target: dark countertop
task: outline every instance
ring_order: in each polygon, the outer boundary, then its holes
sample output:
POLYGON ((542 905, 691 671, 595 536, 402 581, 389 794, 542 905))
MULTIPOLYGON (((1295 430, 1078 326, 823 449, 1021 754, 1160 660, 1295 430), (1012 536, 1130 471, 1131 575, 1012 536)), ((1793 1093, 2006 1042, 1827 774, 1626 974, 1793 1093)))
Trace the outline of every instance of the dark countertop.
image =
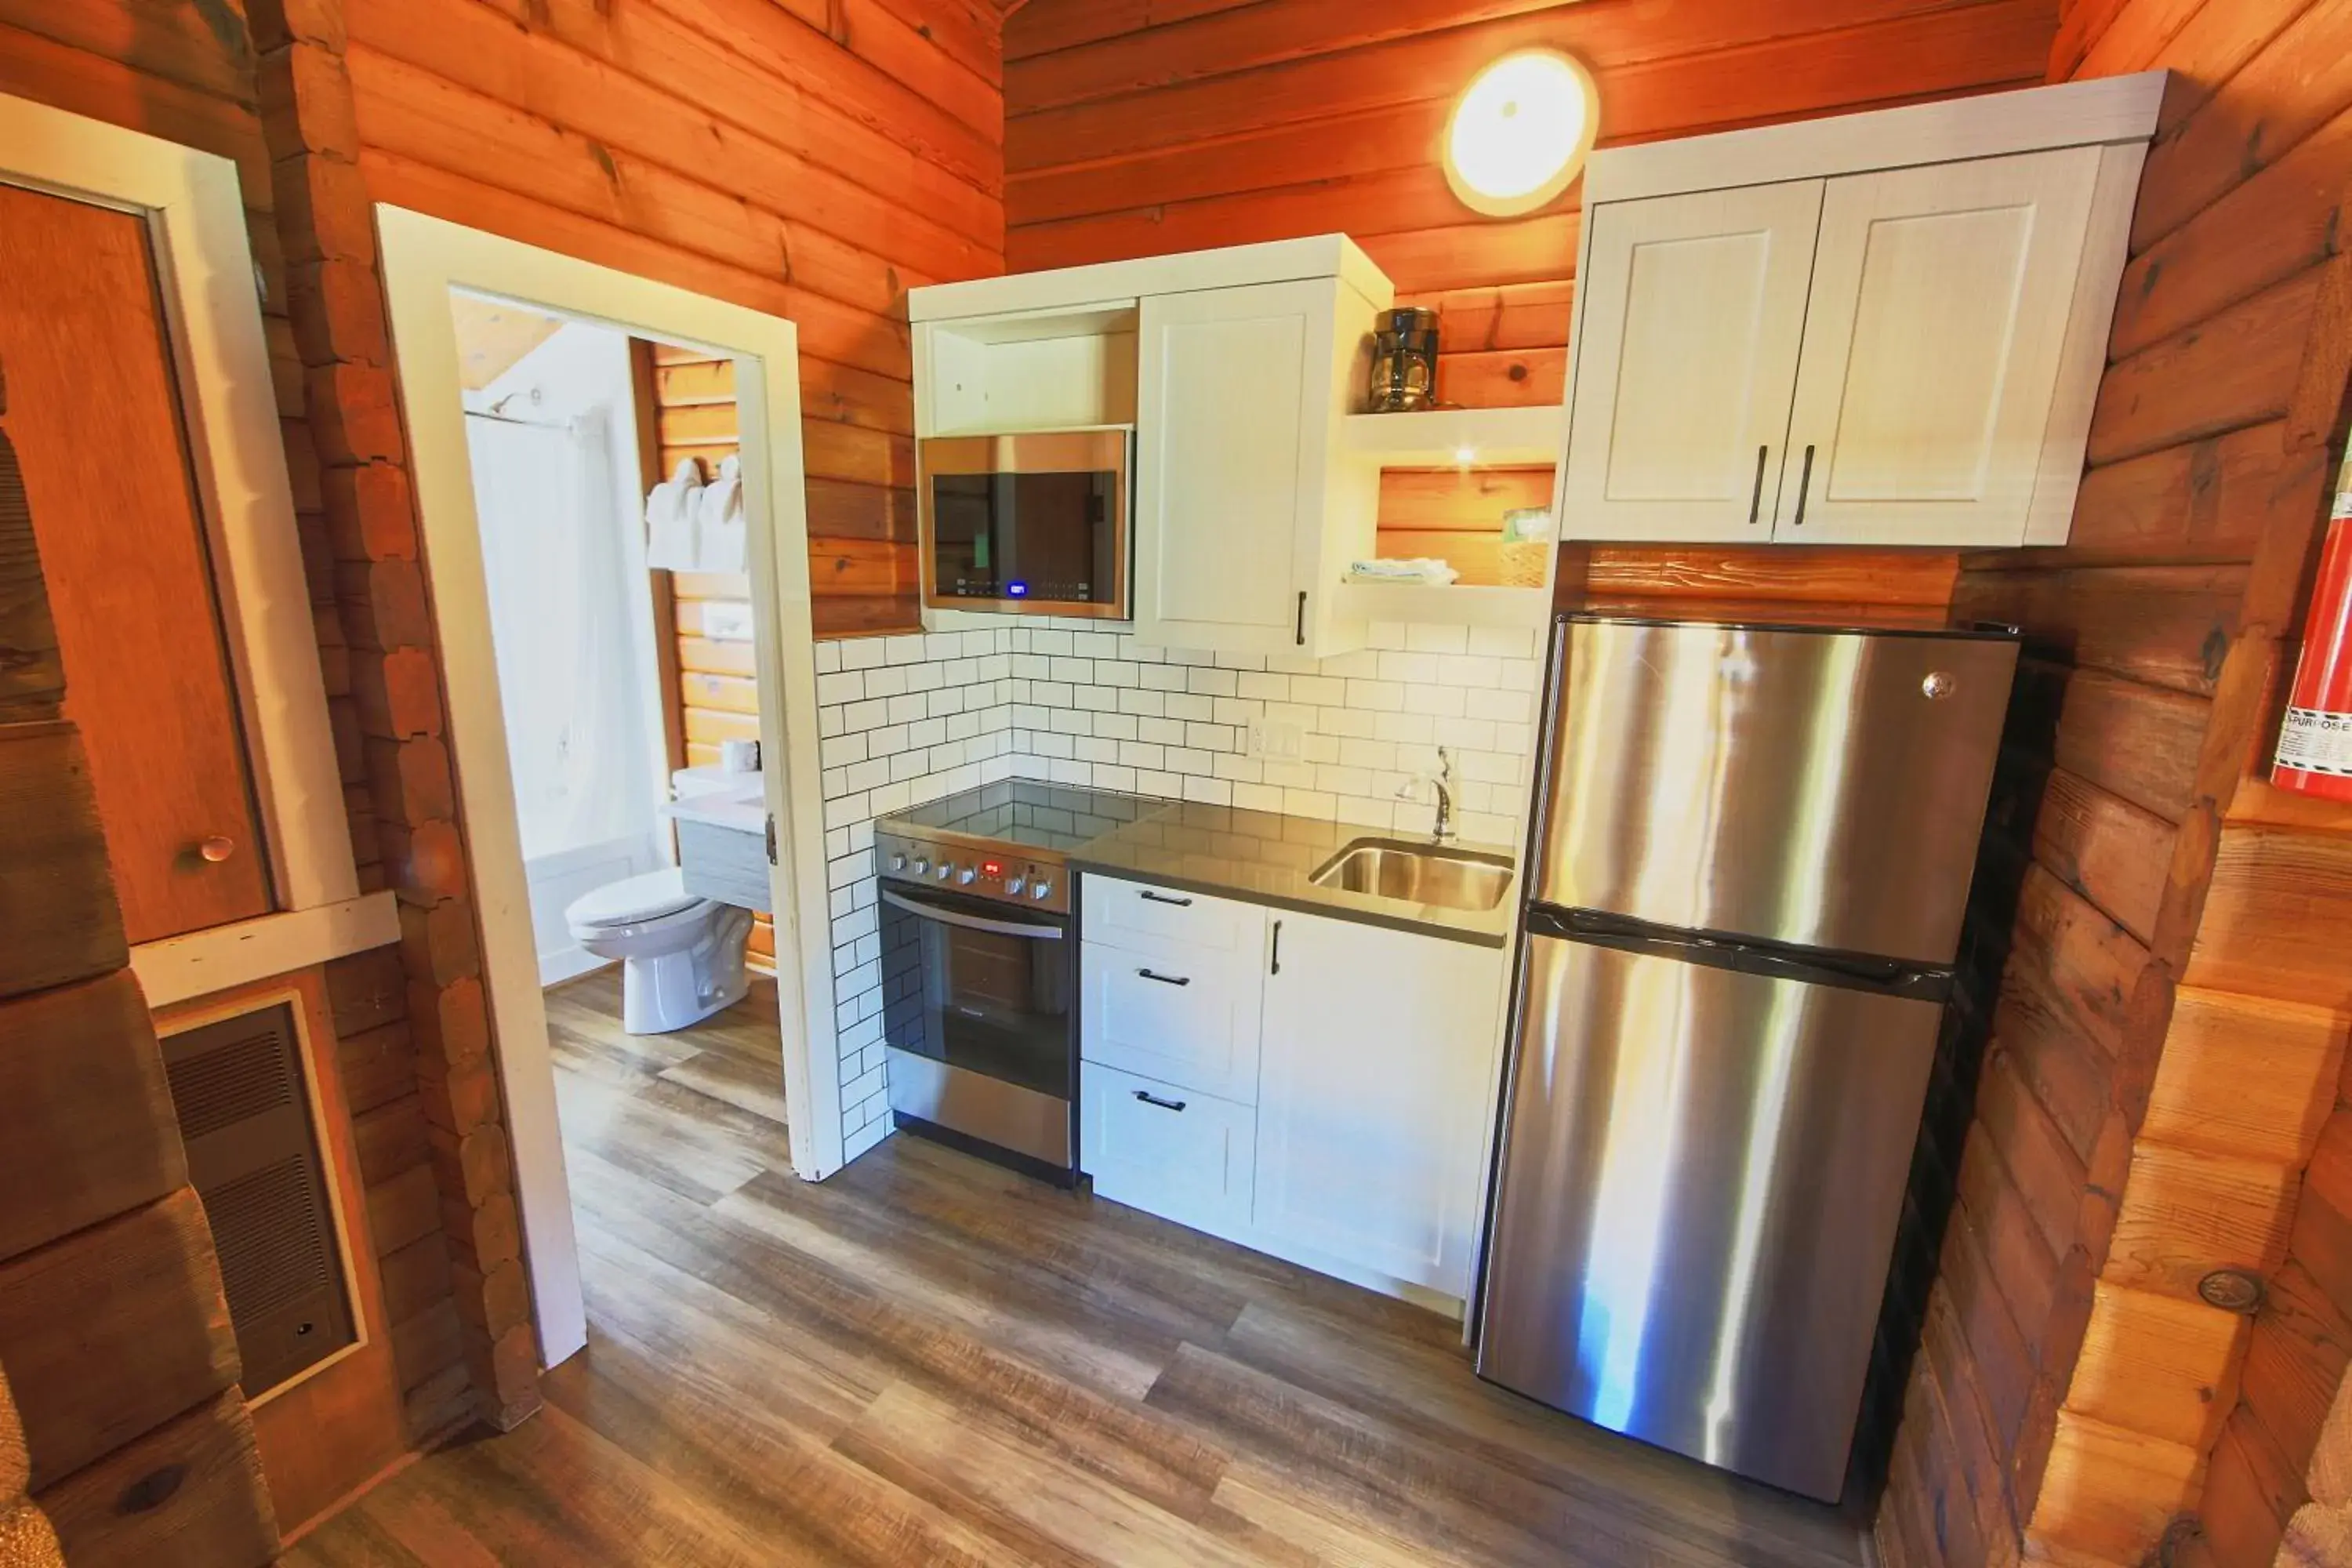
MULTIPOLYGON (((1210 805, 1181 803, 1151 814, 1070 853, 1068 862, 1074 870, 1104 874, 1496 948, 1506 946, 1520 899, 1516 878, 1495 910, 1474 912, 1319 886, 1307 879, 1346 845, 1360 838, 1417 843, 1415 837, 1374 828, 1210 805)), ((1456 841, 1449 847, 1513 859, 1509 847, 1456 841)))

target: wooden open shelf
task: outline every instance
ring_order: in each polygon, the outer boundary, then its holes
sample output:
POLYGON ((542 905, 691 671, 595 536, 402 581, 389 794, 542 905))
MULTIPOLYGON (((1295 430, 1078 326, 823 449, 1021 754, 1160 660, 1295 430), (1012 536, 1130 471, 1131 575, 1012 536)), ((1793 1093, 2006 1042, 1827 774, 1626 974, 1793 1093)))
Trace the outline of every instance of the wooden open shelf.
POLYGON ((1381 468, 1512 467, 1556 464, 1562 446, 1566 411, 1559 404, 1530 406, 1444 409, 1419 413, 1353 415, 1344 421, 1347 450, 1377 461, 1381 468))

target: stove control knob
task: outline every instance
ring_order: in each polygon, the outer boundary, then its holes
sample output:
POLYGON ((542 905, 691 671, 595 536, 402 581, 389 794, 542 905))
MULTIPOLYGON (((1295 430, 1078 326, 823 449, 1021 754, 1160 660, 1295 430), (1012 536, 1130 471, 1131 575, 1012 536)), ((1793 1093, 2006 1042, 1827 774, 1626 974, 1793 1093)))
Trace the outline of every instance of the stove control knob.
POLYGON ((1018 897, 1024 891, 1026 884, 1023 877, 1017 874, 1007 879, 1004 885, 1004 891, 1008 896, 1018 897))
MULTIPOLYGON (((929 864, 927 858, 918 857, 913 862, 912 868, 915 875, 919 877, 928 874, 929 870, 929 864)), ((898 867, 898 862, 894 862, 894 869, 898 867)))
POLYGON ((907 868, 908 859, 904 853, 892 855, 890 861, 890 869, 894 872, 902 872, 907 868))
POLYGON ((1041 879, 1034 881, 1031 886, 1030 892, 1033 899, 1041 901, 1049 898, 1052 891, 1052 884, 1046 879, 1041 879))
POLYGON ((961 885, 971 885, 976 879, 976 869, 969 865, 958 870, 956 880, 961 885))
POLYGON ((944 881, 949 879, 953 868, 950 863, 943 861, 934 868, 933 874, 938 880, 944 881))

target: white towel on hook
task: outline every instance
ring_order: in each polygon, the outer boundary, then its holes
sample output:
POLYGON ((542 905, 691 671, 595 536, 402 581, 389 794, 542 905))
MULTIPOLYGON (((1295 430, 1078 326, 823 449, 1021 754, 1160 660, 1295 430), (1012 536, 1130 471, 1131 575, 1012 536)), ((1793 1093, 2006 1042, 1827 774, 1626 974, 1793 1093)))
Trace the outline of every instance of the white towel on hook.
POLYGON ((647 533, 646 563, 649 568, 682 571, 699 570, 698 505, 704 488, 698 459, 690 457, 680 459, 670 479, 656 485, 646 499, 645 519, 647 533))
POLYGON ((704 488, 698 499, 698 517, 700 570, 710 573, 740 574, 747 570, 747 541, 742 496, 740 459, 732 455, 722 460, 711 483, 704 488))

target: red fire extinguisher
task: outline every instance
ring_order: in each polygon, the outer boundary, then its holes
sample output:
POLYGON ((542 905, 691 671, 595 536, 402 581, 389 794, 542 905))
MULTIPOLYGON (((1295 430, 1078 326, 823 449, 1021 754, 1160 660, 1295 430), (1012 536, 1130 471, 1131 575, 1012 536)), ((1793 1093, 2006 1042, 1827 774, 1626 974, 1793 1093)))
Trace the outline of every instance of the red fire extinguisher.
POLYGON ((2338 800, 2352 801, 2352 452, 2348 452, 2338 482, 2307 619, 2303 647, 2275 753, 2272 783, 2279 787, 2338 800))

